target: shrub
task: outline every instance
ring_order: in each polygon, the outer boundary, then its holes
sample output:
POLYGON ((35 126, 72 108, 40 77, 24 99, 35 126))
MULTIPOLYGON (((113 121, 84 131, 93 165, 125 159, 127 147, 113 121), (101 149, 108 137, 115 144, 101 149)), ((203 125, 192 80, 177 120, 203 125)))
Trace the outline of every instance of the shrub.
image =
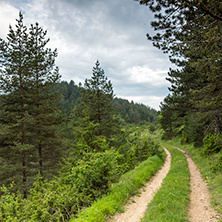
POLYGON ((216 171, 221 172, 222 170, 222 150, 218 153, 213 155, 212 157, 211 170, 214 172, 218 172, 216 171))
POLYGON ((112 182, 114 182, 118 179, 119 175, 119 170, 118 172, 119 166, 117 162, 117 157, 114 150, 108 150, 104 152, 88 152, 83 153, 81 158, 75 162, 73 166, 71 165, 67 173, 64 174, 65 183, 74 184, 78 191, 78 192, 83 193, 87 196, 89 196, 93 199, 98 197, 102 195, 106 190, 112 182))
POLYGON ((204 150, 203 151, 205 155, 213 154, 214 153, 218 153, 222 148, 222 135, 220 134, 209 133, 208 135, 204 137, 203 142, 204 146, 204 150))

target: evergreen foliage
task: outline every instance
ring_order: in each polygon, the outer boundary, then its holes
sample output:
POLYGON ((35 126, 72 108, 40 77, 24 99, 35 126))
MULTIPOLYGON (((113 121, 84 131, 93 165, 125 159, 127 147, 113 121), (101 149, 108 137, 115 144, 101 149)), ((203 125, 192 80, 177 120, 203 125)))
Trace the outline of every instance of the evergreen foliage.
POLYGON ((0 154, 2 162, 1 167, 3 167, 0 180, 6 182, 16 181, 16 187, 22 188, 25 197, 27 197, 27 191, 33 181, 33 176, 38 174, 38 170, 43 175, 49 176, 50 169, 54 168, 60 155, 60 144, 57 133, 58 113, 56 110, 56 104, 58 99, 58 95, 52 93, 51 89, 59 80, 60 77, 57 66, 55 69, 55 59, 57 52, 45 47, 50 39, 46 39, 46 33, 36 22, 36 25, 31 25, 29 29, 24 25, 22 12, 20 12, 15 31, 10 25, 7 40, 0 40, 2 48, 0 52, 1 58, 0 83, 1 91, 0 120, 3 131, 0 138, 0 154))
MULTIPOLYGON (((124 99, 114 97, 113 104, 114 110, 116 110, 117 111, 120 118, 121 124, 122 122, 131 123, 152 123, 156 124, 158 120, 157 114, 158 116, 158 114, 156 110, 147 106, 143 104, 134 103, 124 99)), ((81 87, 75 84, 73 80, 69 81, 71 82, 62 81, 54 86, 53 91, 58 92, 62 92, 62 95, 59 102, 59 107, 63 112, 63 113, 67 114, 71 113, 72 110, 77 107, 80 101, 81 93, 80 94, 81 88, 80 90, 81 87)))
POLYGON ((120 114, 121 118, 125 120, 125 122, 132 123, 146 122, 151 123, 157 123, 158 118, 157 117, 157 112, 155 109, 151 108, 148 106, 146 106, 143 104, 134 103, 132 100, 131 104, 128 100, 117 98, 115 98, 113 103, 114 107, 120 114))
POLYGON ((53 91, 57 92, 61 92, 61 96, 58 107, 65 113, 68 114, 78 105, 78 103, 80 96, 81 96, 79 87, 77 86, 73 80, 69 81, 71 82, 61 81, 61 82, 56 84, 53 88, 53 91))
POLYGON ((85 81, 84 88, 81 88, 81 100, 79 108, 80 112, 77 113, 84 116, 83 117, 88 119, 95 124, 97 124, 96 135, 103 136, 107 137, 113 134, 118 133, 118 124, 113 107, 113 103, 114 95, 112 85, 111 83, 105 75, 104 70, 100 66, 99 60, 97 61, 92 71, 92 75, 91 79, 86 79, 85 81))
POLYGON ((209 1, 206 0, 184 1, 140 0, 139 2, 148 6, 154 15, 154 20, 151 24, 156 32, 152 37, 149 33, 147 38, 152 40, 154 45, 165 52, 169 54, 171 61, 180 68, 175 70, 170 70, 168 79, 171 84, 170 90, 171 94, 167 96, 161 106, 162 117, 161 122, 162 126, 165 131, 165 138, 170 138, 179 134, 187 135, 185 141, 192 141, 199 145, 206 133, 209 133, 213 128, 216 135, 220 133, 222 129, 221 125, 222 119, 222 93, 222 74, 221 76, 222 64, 221 58, 222 52, 222 34, 222 7, 221 2, 217 0, 209 1), (187 132, 191 127, 195 127, 194 134, 187 132), (196 122, 200 127, 195 126, 196 122))
POLYGON ((119 134, 120 130, 120 125, 117 117, 115 112, 113 108, 113 90, 111 82, 107 78, 104 73, 104 70, 100 66, 99 62, 97 61, 93 70, 91 79, 86 79, 84 86, 80 88, 81 95, 79 104, 73 111, 70 118, 73 123, 74 127, 74 136, 79 139, 76 140, 81 142, 81 143, 85 144, 92 149, 98 152, 104 151, 101 145, 104 141, 109 143, 114 141, 114 137, 119 134))

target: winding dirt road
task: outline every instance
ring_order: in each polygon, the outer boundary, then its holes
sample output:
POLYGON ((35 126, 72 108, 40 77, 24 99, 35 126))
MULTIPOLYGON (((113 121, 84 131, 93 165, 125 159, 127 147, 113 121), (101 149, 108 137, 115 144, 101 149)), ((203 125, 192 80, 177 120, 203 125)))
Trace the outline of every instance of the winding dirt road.
POLYGON ((124 213, 119 214, 115 215, 112 221, 117 222, 139 222, 140 220, 144 215, 147 208, 147 204, 152 201, 153 198, 155 194, 159 189, 161 186, 163 180, 169 172, 171 164, 171 156, 168 150, 164 148, 166 153, 166 159, 164 164, 161 170, 160 169, 145 186, 141 192, 141 194, 142 195, 131 198, 130 204, 126 206, 126 209, 124 213))
MULTIPOLYGON (((182 152, 183 152, 187 160, 190 173, 190 182, 191 188, 190 201, 189 218, 190 222, 217 222, 220 218, 214 210, 210 206, 210 195, 207 186, 203 180, 198 168, 186 152, 178 148, 182 152)), ((163 180, 169 172, 171 164, 171 156, 168 150, 164 148, 166 155, 166 159, 162 169, 158 171, 156 175, 145 185, 144 191, 142 191, 140 196, 136 196, 131 199, 130 204, 126 206, 125 212, 120 214, 115 215, 112 220, 114 222, 140 222, 140 220, 144 215, 148 205, 152 200, 155 194, 161 186, 163 180)))

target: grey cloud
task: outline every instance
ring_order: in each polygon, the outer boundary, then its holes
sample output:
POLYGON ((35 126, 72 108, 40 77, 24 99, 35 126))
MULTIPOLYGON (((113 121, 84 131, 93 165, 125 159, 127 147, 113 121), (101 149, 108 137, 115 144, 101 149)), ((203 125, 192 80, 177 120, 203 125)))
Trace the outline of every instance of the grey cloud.
POLYGON ((149 94, 158 97, 164 97, 167 93, 167 84, 161 81, 159 85, 152 84, 152 82, 140 82, 132 81, 136 78, 131 76, 133 67, 149 67, 155 73, 162 70, 167 70, 170 65, 167 56, 153 47, 151 42, 146 39, 146 33, 150 31, 150 19, 152 15, 147 7, 139 5, 139 3, 132 0, 40 0, 29 0, 25 2, 20 0, 10 0, 11 4, 18 6, 20 1, 22 9, 26 12, 26 18, 30 21, 36 20, 47 29, 50 39, 50 47, 54 48, 58 48, 59 56, 57 60, 57 65, 59 65, 63 79, 68 81, 72 79, 76 82, 83 81, 91 76, 93 67, 97 59, 100 61, 101 65, 109 79, 111 79, 116 94, 119 97, 137 96, 137 98, 143 98, 140 103, 148 101, 148 97, 144 101, 144 96, 149 94))

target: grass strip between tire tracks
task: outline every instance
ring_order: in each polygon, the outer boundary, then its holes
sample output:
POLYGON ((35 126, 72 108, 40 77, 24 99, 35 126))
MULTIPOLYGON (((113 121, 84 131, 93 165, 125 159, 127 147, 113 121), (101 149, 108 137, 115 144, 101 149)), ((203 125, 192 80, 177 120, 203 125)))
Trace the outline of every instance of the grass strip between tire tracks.
POLYGON ((189 221, 188 216, 189 203, 190 185, 190 175, 187 162, 184 154, 177 150, 177 149, 166 143, 161 144, 168 149, 171 154, 171 167, 170 171, 166 177, 163 181, 162 186, 156 194, 152 202, 148 205, 147 212, 141 222, 153 221, 160 222, 169 221, 182 222, 189 221))
MULTIPOLYGON (((214 164, 214 159, 215 157, 213 155, 209 156, 204 156, 203 153, 203 148, 199 147, 200 148, 194 147, 194 145, 193 144, 189 144, 181 145, 180 142, 180 138, 175 138, 174 140, 170 141, 172 145, 180 147, 188 153, 198 167, 203 178, 208 187, 211 194, 211 204, 220 215, 222 218, 222 174, 221 170, 214 171, 212 168, 212 164, 214 164)), ((222 222, 222 219, 217 222, 222 222)))
MULTIPOLYGON (((146 182, 149 181, 152 176, 160 169, 164 162, 163 160, 156 156, 154 156, 149 158, 138 166, 133 170, 123 175, 118 183, 112 185, 108 194, 103 197, 95 202, 92 206, 83 210, 78 214, 78 218, 74 218, 69 221, 72 222, 83 222, 98 221, 100 222, 105 221, 112 215, 122 210, 124 205, 125 205, 130 197, 136 194, 141 187, 145 185, 146 182)), ((165 160, 165 153, 164 158, 165 160)))

